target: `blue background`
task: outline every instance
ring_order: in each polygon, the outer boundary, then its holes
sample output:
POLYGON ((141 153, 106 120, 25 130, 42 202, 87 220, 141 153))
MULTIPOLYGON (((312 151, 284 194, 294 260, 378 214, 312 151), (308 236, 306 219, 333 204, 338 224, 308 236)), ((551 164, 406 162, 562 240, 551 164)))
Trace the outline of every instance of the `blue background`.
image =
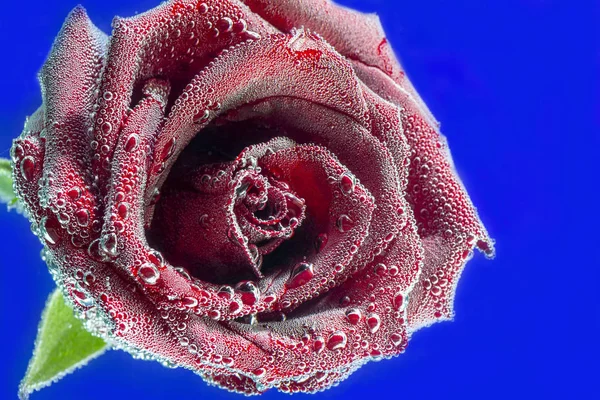
MULTIPOLYGON (((497 245, 498 257, 491 263, 478 255, 468 266, 457 291, 455 322, 440 324, 416 333, 405 354, 392 360, 368 364, 336 388, 316 395, 312 399, 357 398, 565 399, 600 398, 598 385, 599 297, 599 210, 597 157, 600 139, 599 32, 592 27, 600 20, 598 1, 507 0, 428 0, 346 0, 341 3, 366 11, 379 12, 389 39, 423 98, 443 125, 462 179, 497 245)), ((40 245, 21 216, 0 209, 0 369, 0 399, 14 398, 33 346, 39 315, 53 284, 39 256, 40 245)), ((41 99, 35 77, 65 16, 78 0, 3 1, 0 13, 0 157, 8 157, 12 138, 20 132, 25 116, 35 111, 41 99)), ((51 387, 33 395, 35 399, 51 399, 162 398, 198 398, 235 399, 241 397, 207 385, 190 371, 165 369, 156 363, 133 360, 127 353, 112 351, 51 387)), ((83 0, 93 21, 108 33, 113 15, 129 16, 157 5, 157 0, 83 0)), ((289 398, 272 390, 264 399, 289 398)))

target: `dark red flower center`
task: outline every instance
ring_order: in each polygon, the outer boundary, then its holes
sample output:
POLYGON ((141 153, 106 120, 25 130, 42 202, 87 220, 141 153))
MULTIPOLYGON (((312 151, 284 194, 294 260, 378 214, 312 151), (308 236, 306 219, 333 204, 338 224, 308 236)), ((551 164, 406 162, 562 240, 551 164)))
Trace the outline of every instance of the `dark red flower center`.
POLYGON ((208 282, 219 283, 235 283, 248 279, 262 278, 264 270, 272 269, 281 258, 275 254, 265 260, 265 256, 275 252, 283 242, 292 238, 306 217, 306 202, 282 177, 280 167, 261 168, 261 159, 275 154, 279 146, 289 147, 293 142, 280 138, 262 144, 248 146, 240 150, 238 139, 231 139, 242 131, 248 135, 259 131, 262 136, 259 140, 266 140, 264 134, 271 135, 275 131, 262 127, 257 127, 251 122, 246 124, 238 123, 234 126, 210 127, 199 133, 197 138, 183 151, 162 188, 148 236, 153 245, 161 249, 172 264, 184 267, 194 276, 208 282), (240 153, 234 158, 229 154, 240 153))

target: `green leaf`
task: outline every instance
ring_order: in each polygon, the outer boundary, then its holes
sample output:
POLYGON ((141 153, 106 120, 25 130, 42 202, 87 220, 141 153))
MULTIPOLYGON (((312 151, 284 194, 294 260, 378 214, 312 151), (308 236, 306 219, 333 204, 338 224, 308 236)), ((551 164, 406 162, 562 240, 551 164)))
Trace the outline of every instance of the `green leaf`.
POLYGON ((84 327, 82 321, 76 318, 71 307, 65 303, 61 290, 56 289, 48 298, 38 330, 34 351, 25 376, 21 383, 19 390, 19 398, 23 400, 28 398, 31 393, 55 382, 76 369, 85 365, 92 359, 98 357, 108 348, 106 343, 101 339, 90 334, 84 327))
POLYGON ((11 172, 12 168, 9 160, 7 159, 0 158, 0 203, 8 203, 12 202, 17 198, 13 191, 12 184, 12 177, 11 172))

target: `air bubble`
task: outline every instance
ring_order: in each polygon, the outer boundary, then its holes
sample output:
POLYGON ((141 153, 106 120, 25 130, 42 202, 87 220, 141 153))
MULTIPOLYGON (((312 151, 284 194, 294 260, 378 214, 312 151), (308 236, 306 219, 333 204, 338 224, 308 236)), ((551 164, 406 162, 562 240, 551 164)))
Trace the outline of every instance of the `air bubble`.
POLYGON ((208 110, 203 110, 193 116, 193 122, 196 124, 201 124, 206 122, 207 120, 208 122, 209 116, 210 114, 208 110))
POLYGON ((243 303, 247 305, 251 305, 255 304, 258 299, 259 295, 259 291, 255 284, 251 281, 242 281, 236 285, 236 289, 241 293, 241 298, 243 303))
POLYGON ((130 152, 134 150, 138 145, 139 141, 139 137, 137 134, 133 133, 127 139, 124 146, 125 150, 125 151, 130 152))
POLYGON ((360 320, 362 316, 360 310, 355 308, 351 308, 346 311, 345 315, 347 319, 351 324, 356 325, 360 320))
POLYGON ((122 219, 126 219, 128 215, 129 209, 129 204, 127 203, 119 203, 117 206, 117 211, 119 215, 122 219))
POLYGON ((323 337, 321 336, 317 336, 314 341, 313 344, 313 350, 317 353, 319 353, 324 349, 325 345, 325 341, 323 337))
POLYGON ((394 333, 390 335, 390 340, 395 347, 399 347, 403 342, 403 340, 402 336, 398 333, 394 333))
POLYGON ((28 156, 22 159, 20 167, 22 177, 29 182, 32 178, 33 179, 35 168, 35 161, 33 157, 32 156, 28 156))
POLYGON ((72 293, 74 298, 77 303, 84 307, 89 307, 93 305, 94 301, 92 297, 88 295, 85 291, 81 290, 79 288, 72 291, 72 293))
POLYGON ((192 297, 185 297, 182 299, 182 303, 185 307, 192 308, 196 307, 198 304, 198 300, 192 297))
POLYGON ((372 313, 367 317, 366 322, 370 332, 372 333, 376 333, 379 329, 381 324, 381 321, 379 315, 374 313, 372 313))
POLYGON ((345 333, 341 331, 335 331, 329 338, 327 344, 328 349, 333 351, 334 350, 342 349, 346 347, 347 341, 347 337, 345 333))
POLYGON ((81 209, 75 212, 75 216, 79 225, 80 226, 85 227, 89 225, 90 218, 90 214, 89 210, 85 209, 81 209))
POLYGON ((404 304, 404 295, 400 292, 398 292, 393 296, 392 301, 393 306, 396 310, 400 310, 404 304))
POLYGON ((101 239, 100 244, 100 249, 106 254, 112 257, 116 257, 118 251, 117 247, 118 243, 116 234, 112 233, 104 235, 101 239))
POLYGON ((314 277, 314 268, 313 264, 305 262, 301 262, 293 269, 291 278, 289 280, 286 284, 286 287, 291 288, 295 288, 301 286, 305 284, 314 277))
POLYGON ((228 300, 232 298, 234 294, 234 292, 233 287, 225 285, 227 286, 222 286, 217 293, 217 294, 220 298, 228 300))
POLYGON ((338 219, 336 223, 336 225, 338 229, 341 233, 343 233, 349 230, 353 227, 354 223, 353 222, 349 216, 345 214, 342 214, 338 219))
POLYGON ((321 252, 326 245, 328 240, 328 235, 325 233, 320 233, 315 240, 314 246, 317 253, 321 252))
POLYGON ((351 194, 354 192, 355 186, 355 176, 348 172, 346 172, 341 175, 339 182, 340 188, 343 193, 347 195, 351 194))
POLYGON ((156 284, 160 276, 158 269, 154 265, 149 263, 144 263, 138 270, 138 276, 146 283, 152 285, 156 284))
POLYGON ((58 232, 58 221, 53 217, 47 218, 49 217, 43 217, 40 222, 39 226, 41 234, 43 238, 48 244, 53 245, 57 244, 60 239, 58 232))

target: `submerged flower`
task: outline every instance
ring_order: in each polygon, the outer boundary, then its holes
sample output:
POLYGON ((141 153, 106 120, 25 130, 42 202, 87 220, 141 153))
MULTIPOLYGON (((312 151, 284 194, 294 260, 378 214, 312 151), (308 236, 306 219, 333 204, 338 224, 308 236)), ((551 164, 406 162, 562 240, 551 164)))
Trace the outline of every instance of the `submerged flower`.
POLYGON ((136 355, 192 369, 208 381, 228 389, 246 393, 258 393, 273 387, 289 392, 322 390, 338 382, 367 361, 402 353, 412 332, 433 322, 450 318, 457 279, 475 247, 492 257, 494 248, 453 168, 447 144, 431 114, 411 86, 386 41, 377 19, 320 0, 180 0, 169 2, 136 17, 114 20, 111 38, 94 27, 81 7, 70 14, 40 75, 44 103, 28 120, 12 151, 16 191, 45 247, 45 256, 55 280, 94 333, 136 355))

